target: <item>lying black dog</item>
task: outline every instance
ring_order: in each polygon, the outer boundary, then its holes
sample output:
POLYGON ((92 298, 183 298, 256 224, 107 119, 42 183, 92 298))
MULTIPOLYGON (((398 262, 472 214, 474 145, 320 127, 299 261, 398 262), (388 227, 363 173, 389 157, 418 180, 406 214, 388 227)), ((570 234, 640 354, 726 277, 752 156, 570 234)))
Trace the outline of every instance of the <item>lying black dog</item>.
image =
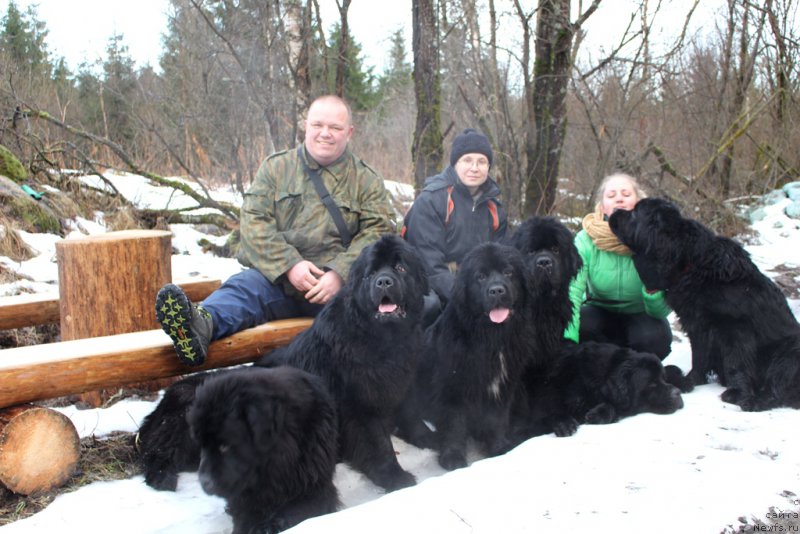
POLYGON ((321 377, 330 391, 337 405, 340 425, 340 458, 365 474, 370 480, 389 491, 415 484, 415 478, 399 466, 390 437, 399 408, 415 376, 417 358, 420 351, 423 297, 429 290, 425 269, 419 257, 407 243, 396 235, 387 235, 365 249, 353 264, 346 284, 318 315, 310 328, 296 337, 291 344, 266 355, 256 363, 265 366, 286 364, 304 369, 321 377))
POLYGON ((246 367, 239 369, 197 374, 170 386, 155 411, 146 417, 139 431, 138 447, 147 483, 157 489, 175 490, 178 471, 198 471, 202 487, 208 493, 223 497, 234 524, 233 533, 240 534, 281 532, 308 518, 335 511, 339 503, 337 491, 332 481, 336 463, 337 419, 333 401, 318 377, 290 367, 268 369, 246 367))
POLYGON ((650 198, 639 201, 633 211, 616 211, 609 219, 611 230, 634 252, 634 263, 648 289, 665 289, 666 300, 678 316, 692 346, 692 369, 688 377, 695 384, 705 383, 710 372, 716 373, 725 389, 722 399, 747 411, 765 410, 780 406, 800 408, 800 327, 779 288, 758 269, 741 246, 730 239, 716 235, 698 222, 682 216, 675 205, 663 199, 650 198))
POLYGON ((538 413, 531 420, 525 438, 552 432, 561 437, 574 434, 580 424, 606 424, 613 423, 623 418, 642 413, 671 414, 684 406, 679 389, 667 382, 665 372, 659 359, 653 354, 640 352, 606 343, 587 342, 577 345, 573 344, 565 346, 564 352, 545 385, 533 393, 538 413))

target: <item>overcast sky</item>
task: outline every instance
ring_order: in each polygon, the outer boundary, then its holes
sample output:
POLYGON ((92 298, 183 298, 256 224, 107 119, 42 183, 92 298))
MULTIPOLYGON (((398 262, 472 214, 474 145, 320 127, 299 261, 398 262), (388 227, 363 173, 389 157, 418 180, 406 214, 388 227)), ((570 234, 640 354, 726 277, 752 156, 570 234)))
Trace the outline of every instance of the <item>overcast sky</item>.
MULTIPOLYGON (((38 18, 46 23, 48 31, 47 43, 52 55, 65 57, 71 69, 75 71, 81 62, 93 63, 104 59, 109 38, 116 32, 123 35, 123 40, 137 66, 141 67, 148 63, 157 68, 161 45, 161 37, 166 28, 170 2, 165 0, 16 0, 17 6, 24 11, 30 4, 38 5, 38 18)), ((362 45, 362 56, 367 66, 372 66, 378 74, 387 56, 392 33, 403 28, 407 44, 408 59, 411 60, 411 0, 352 0, 348 18, 354 38, 362 45)), ((587 25, 588 36, 583 51, 596 53, 613 48, 630 17, 631 7, 639 0, 604 0, 587 25)), ((686 13, 694 0, 661 0, 663 25, 655 29, 655 37, 679 34, 686 13)), ((723 0, 702 0, 695 17, 695 27, 700 27, 707 23, 716 6, 720 5, 723 0)), ((338 17, 335 0, 319 0, 322 16, 327 29, 338 17)), ((501 31, 500 36, 512 50, 520 33, 518 24, 512 20, 506 23, 511 31, 501 31)), ((0 16, 6 15, 8 0, 0 0, 0 16)), ((510 2, 498 1, 499 10, 510 9, 510 2)), ((658 4, 658 0, 650 0, 651 11, 658 4)), ((533 0, 528 0, 527 4, 533 5, 533 0)))
MULTIPOLYGON (((166 30, 170 1, 163 0, 16 0, 16 4, 22 12, 30 5, 38 5, 38 18, 45 22, 48 30, 47 42, 49 49, 54 56, 64 56, 73 71, 84 60, 90 63, 104 59, 109 38, 116 32, 123 35, 123 43, 128 46, 130 55, 139 67, 148 63, 157 68, 161 47, 161 36, 166 30)), ((390 45, 390 37, 398 29, 409 27, 406 38, 410 40, 411 10, 411 0, 380 1, 380 12, 376 13, 377 0, 352 0, 348 19, 357 41, 362 44, 366 63, 377 68, 384 61, 390 45)), ((322 16, 328 26, 338 18, 335 0, 319 0, 322 16)), ((8 0, 0 0, 0 18, 7 12, 8 0)))

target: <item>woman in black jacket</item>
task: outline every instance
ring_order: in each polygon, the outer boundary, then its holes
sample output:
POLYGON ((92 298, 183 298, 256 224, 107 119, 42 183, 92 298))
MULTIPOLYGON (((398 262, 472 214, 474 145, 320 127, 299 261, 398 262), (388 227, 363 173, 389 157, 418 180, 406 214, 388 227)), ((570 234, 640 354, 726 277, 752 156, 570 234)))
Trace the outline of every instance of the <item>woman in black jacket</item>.
POLYGON ((493 152, 487 137, 473 129, 467 129, 453 139, 450 156, 450 165, 439 174, 426 179, 425 186, 406 215, 403 231, 403 236, 422 256, 429 270, 429 281, 433 291, 426 299, 426 309, 438 310, 448 299, 453 285, 455 270, 464 257, 472 248, 481 243, 503 239, 507 229, 507 215, 499 200, 500 190, 497 184, 489 175, 493 157, 493 152))

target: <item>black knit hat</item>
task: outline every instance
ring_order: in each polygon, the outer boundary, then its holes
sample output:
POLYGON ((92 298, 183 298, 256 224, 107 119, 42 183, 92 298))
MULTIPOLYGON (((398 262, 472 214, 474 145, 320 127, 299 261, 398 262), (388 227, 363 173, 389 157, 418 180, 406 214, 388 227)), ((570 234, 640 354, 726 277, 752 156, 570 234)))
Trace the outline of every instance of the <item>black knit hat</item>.
POLYGON ((470 128, 465 130, 454 138, 451 149, 450 158, 450 165, 454 166, 459 159, 465 154, 474 153, 485 154, 491 166, 493 158, 493 152, 491 146, 487 137, 481 133, 470 128))

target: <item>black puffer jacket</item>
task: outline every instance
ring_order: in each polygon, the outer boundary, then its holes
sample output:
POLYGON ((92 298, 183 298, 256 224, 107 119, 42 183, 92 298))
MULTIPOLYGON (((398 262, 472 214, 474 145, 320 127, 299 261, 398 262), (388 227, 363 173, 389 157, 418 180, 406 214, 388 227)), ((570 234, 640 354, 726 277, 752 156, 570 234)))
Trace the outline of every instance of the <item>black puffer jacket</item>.
POLYGON ((428 178, 425 186, 406 215, 403 234, 406 240, 419 251, 429 270, 429 279, 431 286, 445 303, 448 299, 454 282, 454 269, 471 249, 477 245, 489 241, 498 241, 504 238, 507 228, 507 215, 499 200, 500 188, 490 177, 481 187, 477 199, 473 199, 468 190, 460 181, 453 167, 448 166, 442 173, 428 178), (452 202, 450 211, 447 206, 452 202))

